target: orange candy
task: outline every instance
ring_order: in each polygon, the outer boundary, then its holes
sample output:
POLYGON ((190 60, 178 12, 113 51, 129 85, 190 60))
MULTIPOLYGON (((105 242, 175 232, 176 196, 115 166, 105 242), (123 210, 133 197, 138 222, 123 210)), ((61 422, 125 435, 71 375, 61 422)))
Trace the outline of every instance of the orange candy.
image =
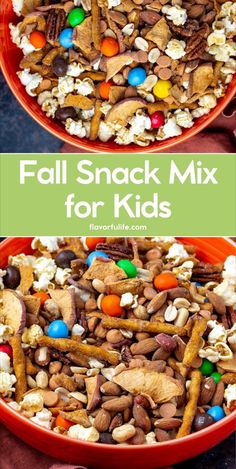
POLYGON ((178 287, 178 281, 174 274, 166 272, 167 273, 163 272, 154 278, 154 284, 155 288, 161 291, 170 289, 178 287))
POLYGON ((119 52, 119 47, 118 43, 114 38, 110 37, 107 37, 103 39, 101 45, 101 50, 102 54, 108 57, 111 57, 117 55, 119 52))
POLYGON ((30 34, 29 38, 30 42, 35 48, 39 49, 43 48, 46 44, 46 40, 45 36, 42 32, 38 31, 34 31, 30 34))
POLYGON ((91 250, 95 250, 96 249, 96 245, 99 243, 101 243, 105 242, 106 238, 102 237, 86 237, 86 243, 87 247, 91 250))
POLYGON ((66 430, 67 430, 72 426, 75 424, 65 419, 60 415, 58 415, 55 422, 55 426, 57 427, 61 427, 65 429, 66 430))
POLYGON ((43 306, 45 302, 49 299, 50 299, 50 296, 44 292, 42 291, 35 293, 31 296, 34 296, 40 298, 41 304, 41 306, 43 306))
POLYGON ((110 316, 115 317, 119 317, 123 314, 124 310, 120 305, 120 297, 116 295, 111 294, 104 297, 101 302, 101 308, 104 313, 110 316))
POLYGON ((99 93, 101 97, 101 98, 105 99, 109 99, 109 96, 110 88, 112 84, 112 82, 110 81, 106 82, 101 82, 99 86, 99 93))

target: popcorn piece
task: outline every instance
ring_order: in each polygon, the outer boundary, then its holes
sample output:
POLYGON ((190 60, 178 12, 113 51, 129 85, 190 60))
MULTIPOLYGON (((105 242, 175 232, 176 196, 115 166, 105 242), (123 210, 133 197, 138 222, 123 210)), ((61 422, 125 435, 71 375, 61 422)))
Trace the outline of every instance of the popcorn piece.
POLYGON ((224 397, 227 403, 227 408, 231 411, 233 411, 235 409, 236 405, 236 384, 229 384, 225 390, 224 395, 224 397))
POLYGON ((0 269, 0 290, 3 290, 4 288, 3 278, 6 274, 6 270, 4 270, 0 269))
POLYGON ((54 119, 56 111, 58 107, 58 102, 56 99, 50 98, 44 101, 42 105, 42 109, 46 114, 47 117, 53 117, 54 119))
POLYGON ((50 281, 47 274, 45 273, 43 274, 41 274, 38 280, 33 282, 33 289, 36 291, 46 291, 49 287, 53 287, 53 285, 50 281))
POLYGON ((224 264, 224 269, 222 274, 223 278, 233 285, 236 285, 236 256, 230 255, 232 256, 228 256, 224 264))
POLYGON ((51 253, 57 251, 59 248, 59 244, 64 241, 64 238, 62 237, 37 237, 35 238, 34 238, 31 244, 32 249, 38 249, 40 248, 40 244, 44 247, 51 253))
POLYGON ((218 342, 215 344, 215 348, 216 350, 219 354, 219 359, 223 361, 226 361, 232 358, 233 356, 233 354, 231 350, 228 345, 223 342, 218 342))
POLYGON ((113 136, 113 132, 110 126, 105 123, 104 121, 100 121, 100 123, 98 133, 98 138, 103 142, 107 142, 113 136))
POLYGON ((82 110, 81 112, 81 116, 83 120, 89 120, 93 117, 94 113, 94 108, 92 109, 86 110, 82 110))
POLYGON ((201 106, 207 109, 211 109, 215 107, 217 103, 217 100, 214 94, 205 94, 205 95, 200 97, 198 102, 200 106, 201 106))
POLYGON ((192 261, 186 261, 180 266, 173 268, 173 272, 179 280, 190 280, 192 276, 192 270, 194 265, 192 261))
POLYGON ((208 343, 212 345, 216 344, 216 342, 226 342, 227 336, 226 331, 223 325, 224 324, 220 324, 216 322, 218 321, 208 321, 208 327, 212 328, 212 329, 208 336, 208 343))
POLYGON ((59 77, 58 82, 58 92, 61 94, 65 95, 69 93, 74 91, 74 80, 72 76, 67 76, 63 77, 59 77))
POLYGON ((17 74, 21 82, 25 87, 26 88, 26 92, 31 96, 36 96, 36 94, 34 91, 42 81, 43 80, 42 76, 38 73, 31 74, 29 69, 24 69, 23 71, 17 72, 17 74))
POLYGON ((208 52, 213 55, 214 55, 216 60, 218 61, 227 62, 232 56, 236 55, 236 43, 233 43, 233 41, 229 41, 224 44, 220 46, 214 45, 213 45, 208 48, 208 52))
POLYGON ((174 60, 176 60, 182 58, 186 53, 184 49, 185 49, 186 45, 184 41, 180 41, 176 39, 171 39, 168 43, 166 48, 165 53, 174 60))
POLYGON ((236 324, 234 324, 231 329, 226 331, 227 333, 227 339, 230 345, 231 344, 236 344, 236 324))
POLYGON ((44 402, 43 397, 40 392, 34 391, 36 392, 32 392, 25 395, 22 402, 21 403, 21 408, 25 410, 29 410, 35 413, 38 412, 40 412, 43 408, 44 402))
POLYGON ((13 333, 14 332, 13 330, 10 326, 2 324, 0 324, 0 344, 3 343, 8 342, 8 341, 10 337, 13 333))
POLYGON ((16 14, 16 15, 20 17, 21 16, 21 12, 24 4, 24 0, 12 0, 13 9, 16 14))
POLYGON ((230 280, 225 280, 221 283, 216 287, 215 287, 213 291, 224 299, 226 307, 227 306, 233 306, 234 309, 236 309, 236 293, 234 289, 234 286, 228 281, 230 280))
POLYGON ((145 129, 149 130, 151 127, 151 119, 143 114, 142 112, 137 112, 135 116, 133 116, 129 123, 131 126, 130 132, 134 135, 139 135, 143 133, 145 129))
POLYGON ((77 79, 75 82, 74 88, 77 92, 79 94, 83 96, 87 96, 94 92, 94 86, 92 80, 88 78, 86 78, 83 80, 77 79))
POLYGON ((35 262, 33 266, 34 270, 34 272, 38 279, 42 274, 46 274, 47 275, 49 280, 52 280, 56 272, 57 267, 54 260, 50 258, 43 257, 39 257, 35 262))
POLYGON ((42 329, 39 325, 35 324, 34 323, 29 329, 25 328, 22 337, 22 342, 26 344, 29 344, 32 348, 36 348, 39 337, 43 336, 44 334, 42 329))
POLYGON ((68 429, 68 436, 72 438, 81 440, 86 441, 90 441, 94 442, 98 441, 100 436, 97 430, 93 427, 86 428, 81 425, 77 424, 78 425, 74 425, 68 429))
POLYGON ((164 126, 159 129, 157 136, 157 140, 167 139, 168 138, 177 136, 182 134, 182 131, 180 127, 178 126, 174 117, 172 117, 167 120, 167 121, 164 125, 164 126))
POLYGON ((10 365, 10 358, 6 353, 0 352, 0 372, 2 372, 11 373, 12 369, 10 365))
POLYGON ((67 75, 70 76, 75 77, 79 77, 80 74, 84 71, 84 67, 78 62, 73 62, 69 64, 67 70, 67 75))
POLYGON ((112 8, 120 5, 121 1, 122 0, 108 0, 108 9, 112 9, 112 8))
POLYGON ((206 114, 208 114, 210 111, 211 110, 206 108, 201 107, 194 109, 192 112, 193 119, 194 118, 199 118, 206 114))
POLYGON ((86 131, 81 120, 77 121, 72 120, 74 119, 68 118, 66 121, 66 127, 65 127, 67 131, 70 135, 75 135, 81 138, 85 137, 86 133, 86 131))
POLYGON ((174 243, 169 249, 168 253, 166 256, 167 259, 178 259, 185 258, 189 257, 189 256, 183 245, 179 243, 174 243))
POLYGON ((51 429, 52 421, 52 414, 49 410, 44 408, 41 411, 36 413, 36 416, 30 418, 31 421, 45 428, 50 429, 51 429))
POLYGON ((2 371, 1 373, 0 371, 0 394, 1 394, 4 396, 10 395, 8 394, 16 389, 13 387, 16 382, 16 376, 7 372, 2 371))
POLYGON ((157 444, 157 440, 156 439, 155 434, 154 432, 150 432, 146 434, 146 442, 144 443, 149 444, 157 444))
POLYGON ((218 46, 224 45, 226 41, 226 36, 220 31, 213 31, 207 38, 208 47, 209 46, 214 45, 214 44, 218 46))
POLYGON ((204 349, 200 349, 198 355, 202 358, 206 358, 213 363, 214 363, 218 362, 220 358, 219 353, 215 348, 215 347, 211 346, 213 347, 205 347, 204 349))
POLYGON ((28 255, 22 254, 20 254, 16 256, 9 256, 9 264, 14 266, 19 267, 20 265, 24 265, 33 266, 36 260, 36 258, 37 257, 28 255))
MULTIPOLYGON (((223 75, 234 74, 236 71, 236 60, 235 60, 232 58, 230 58, 221 69, 221 73, 225 74, 223 75)), ((221 97, 216 95, 215 91, 217 90, 214 90, 215 95, 218 97, 221 97)))
POLYGON ((70 276, 72 271, 72 270, 68 268, 63 269, 61 268, 57 268, 55 276, 55 282, 59 285, 63 286, 66 282, 70 276))
POLYGON ((71 335, 72 333, 72 336, 82 336, 85 331, 84 327, 80 326, 82 325, 76 324, 72 327, 71 335))
POLYGON ((176 122, 178 125, 184 128, 188 128, 192 127, 194 123, 193 120, 192 116, 189 110, 187 109, 183 110, 178 110, 175 112, 175 116, 176 122))
POLYGON ((177 26, 184 25, 187 19, 187 11, 179 6, 180 5, 170 6, 166 5, 162 8, 162 12, 167 16, 167 19, 173 22, 173 24, 177 26))
POLYGON ((121 297, 120 306, 125 307, 131 306, 133 303, 134 298, 132 294, 133 293, 124 293, 126 294, 122 294, 121 297))
POLYGON ((35 48, 30 42, 27 36, 21 36, 20 29, 19 30, 21 23, 20 23, 17 25, 16 26, 11 23, 9 25, 12 41, 15 44, 21 49, 24 55, 27 55, 37 49, 35 49, 35 48))

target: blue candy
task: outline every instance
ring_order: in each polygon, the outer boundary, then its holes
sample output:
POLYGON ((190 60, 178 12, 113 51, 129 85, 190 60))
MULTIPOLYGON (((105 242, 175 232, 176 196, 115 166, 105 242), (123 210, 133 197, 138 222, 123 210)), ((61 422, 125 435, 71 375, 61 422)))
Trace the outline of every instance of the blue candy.
POLYGON ((146 72, 144 68, 140 67, 136 67, 132 69, 131 69, 128 74, 128 81, 129 85, 133 86, 137 86, 142 84, 146 78, 146 72))
POLYGON ((65 48, 69 48, 73 46, 72 37, 73 32, 73 28, 66 28, 60 33, 59 38, 59 42, 61 46, 65 48))
POLYGON ((48 330, 48 336, 54 338, 67 338, 69 334, 69 330, 67 324, 62 320, 55 320, 49 325, 48 330))
POLYGON ((218 421, 225 417, 225 414, 223 408, 219 406, 213 406, 206 412, 216 421, 218 421))
POLYGON ((97 257, 109 258, 109 257, 105 252, 96 250, 96 251, 91 252, 87 258, 86 262, 88 267, 90 267, 91 264, 94 258, 97 257))

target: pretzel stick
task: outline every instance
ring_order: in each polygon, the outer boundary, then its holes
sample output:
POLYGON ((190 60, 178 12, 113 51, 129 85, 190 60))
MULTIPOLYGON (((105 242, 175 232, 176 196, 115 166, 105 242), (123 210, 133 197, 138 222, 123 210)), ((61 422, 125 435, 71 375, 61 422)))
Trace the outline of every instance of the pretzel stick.
POLYGON ((186 406, 184 411, 182 424, 180 427, 176 436, 176 438, 180 438, 190 434, 191 430, 192 423, 196 413, 198 398, 199 398, 201 381, 202 373, 198 370, 194 370, 192 373, 191 377, 191 381, 189 389, 189 400, 186 406))
POLYGON ((54 348, 63 352, 79 352, 84 355, 106 361, 113 365, 117 365, 119 362, 119 357, 120 359, 119 353, 115 352, 109 352, 99 347, 93 345, 83 344, 70 339, 54 339, 47 336, 43 336, 38 339, 38 344, 41 346, 45 346, 54 348))
POLYGON ((91 4, 92 22, 92 38, 94 45, 95 49, 100 51, 101 36, 100 19, 100 8, 99 8, 97 0, 92 0, 91 4))
POLYGON ((96 100, 95 107, 95 111, 93 116, 91 120, 90 134, 90 138, 91 140, 95 140, 97 138, 102 114, 101 109, 101 102, 100 100, 96 100))
POLYGON ((205 318, 195 319, 195 321, 192 329, 191 336, 186 346, 183 359, 183 365, 187 366, 191 366, 191 365, 193 361, 198 355, 199 349, 200 351, 202 341, 201 338, 205 331, 206 331, 207 325, 207 321, 205 318))
POLYGON ((15 387, 15 399, 18 404, 22 399, 24 394, 27 390, 26 371, 25 356, 21 344, 21 335, 15 335, 10 338, 9 342, 12 348, 13 354, 13 367, 14 371, 17 381, 15 387))
POLYGON ((158 322, 152 322, 142 320, 134 319, 122 319, 111 317, 107 317, 105 315, 103 320, 102 318, 102 326, 107 329, 117 328, 126 329, 138 332, 162 333, 164 333, 172 335, 177 334, 180 336, 186 336, 186 331, 184 327, 180 327, 170 324, 158 322))

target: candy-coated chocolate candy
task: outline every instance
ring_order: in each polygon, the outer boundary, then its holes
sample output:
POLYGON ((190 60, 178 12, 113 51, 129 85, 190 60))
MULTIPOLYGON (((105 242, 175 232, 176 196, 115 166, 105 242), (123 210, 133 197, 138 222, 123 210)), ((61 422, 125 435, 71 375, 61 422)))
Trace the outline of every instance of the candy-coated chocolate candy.
POLYGON ((145 81, 146 77, 146 72, 144 68, 140 67, 136 67, 132 69, 131 69, 128 74, 128 81, 129 85, 134 86, 138 86, 142 84, 145 81))
POLYGON ((207 359, 204 358, 202 362, 202 364, 200 368, 199 369, 204 376, 207 376, 212 374, 214 370, 214 364, 207 359))
POLYGON ((193 427, 195 431, 198 431, 203 429, 214 423, 214 420, 212 416, 207 413, 198 413, 194 419, 193 423, 193 427))
POLYGON ((117 41, 113 38, 111 37, 107 37, 103 39, 101 43, 101 50, 102 54, 108 57, 111 57, 117 55, 119 52, 119 45, 117 41))
POLYGON ((178 281, 176 277, 173 273, 163 272, 162 273, 156 276, 154 280, 154 284, 155 288, 161 291, 167 290, 169 289, 178 287, 178 281))
POLYGON ((19 269, 17 268, 19 267, 9 265, 9 266, 6 267, 6 274, 3 278, 3 282, 5 287, 11 289, 16 289, 20 283, 21 278, 19 269))
POLYGON ((62 30, 59 36, 59 42, 61 46, 65 48, 69 48, 73 46, 72 38, 73 30, 72 28, 67 28, 63 30, 62 30))
POLYGON ((212 406, 207 412, 207 414, 211 416, 214 420, 214 421, 218 421, 225 417, 225 413, 222 407, 218 406, 212 406))
POLYGON ((131 278, 136 277, 137 273, 137 269, 135 265, 130 261, 128 259, 125 259, 118 261, 117 264, 120 268, 124 270, 128 277, 129 278, 131 278))
POLYGON ((71 266, 71 261, 76 259, 77 257, 73 250, 61 250, 63 251, 59 252, 55 258, 55 262, 57 266, 63 269, 72 267, 71 266))
POLYGON ((104 243, 106 239, 105 237, 86 237, 85 242, 87 247, 91 250, 95 250, 98 243, 104 243))
POLYGON ((99 85, 98 90, 99 88, 99 93, 101 97, 102 98, 108 100, 109 98, 110 88, 112 84, 112 81, 107 81, 109 82, 101 82, 99 85))
POLYGON ((168 80, 163 80, 159 79, 155 85, 153 89, 153 94, 158 98, 163 99, 169 96, 172 85, 170 81, 168 80))
POLYGON ((57 75, 58 77, 62 77, 66 75, 67 71, 68 64, 66 59, 63 57, 59 55, 57 56, 56 56, 52 63, 52 69, 56 76, 57 75))
POLYGON ((43 48, 46 44, 46 40, 45 36, 42 32, 38 31, 34 31, 30 34, 29 39, 30 43, 36 48, 38 49, 43 48))
POLYGON ((6 344, 1 344, 0 347, 0 352, 5 353, 12 359, 13 355, 12 348, 10 345, 6 344))
POLYGON ((48 336, 52 338, 67 338, 69 334, 69 330, 67 324, 62 320, 55 320, 49 325, 48 330, 48 336))
POLYGON ((99 257, 105 258, 109 258, 109 257, 105 252, 96 250, 92 252, 91 252, 87 258, 86 263, 88 267, 90 266, 94 258, 99 257))
POLYGON ((221 374, 217 372, 213 372, 210 376, 214 379, 215 383, 218 384, 220 380, 222 375, 221 374))
POLYGON ((156 129, 160 127, 164 124, 165 120, 165 118, 163 112, 159 111, 157 111, 150 115, 151 123, 151 127, 154 129, 156 129))
POLYGON ((40 299, 40 303, 42 307, 46 301, 50 299, 50 296, 46 293, 44 291, 41 291, 34 293, 32 296, 36 297, 40 299))
POLYGON ((70 25, 70 26, 74 27, 82 23, 85 17, 85 13, 83 9, 84 8, 78 7, 77 8, 73 8, 69 13, 67 19, 70 25))
POLYGON ((112 294, 111 295, 107 295, 102 299, 101 304, 101 308, 104 313, 110 316, 115 317, 119 317, 123 314, 124 310, 120 305, 120 298, 118 295, 112 294))

